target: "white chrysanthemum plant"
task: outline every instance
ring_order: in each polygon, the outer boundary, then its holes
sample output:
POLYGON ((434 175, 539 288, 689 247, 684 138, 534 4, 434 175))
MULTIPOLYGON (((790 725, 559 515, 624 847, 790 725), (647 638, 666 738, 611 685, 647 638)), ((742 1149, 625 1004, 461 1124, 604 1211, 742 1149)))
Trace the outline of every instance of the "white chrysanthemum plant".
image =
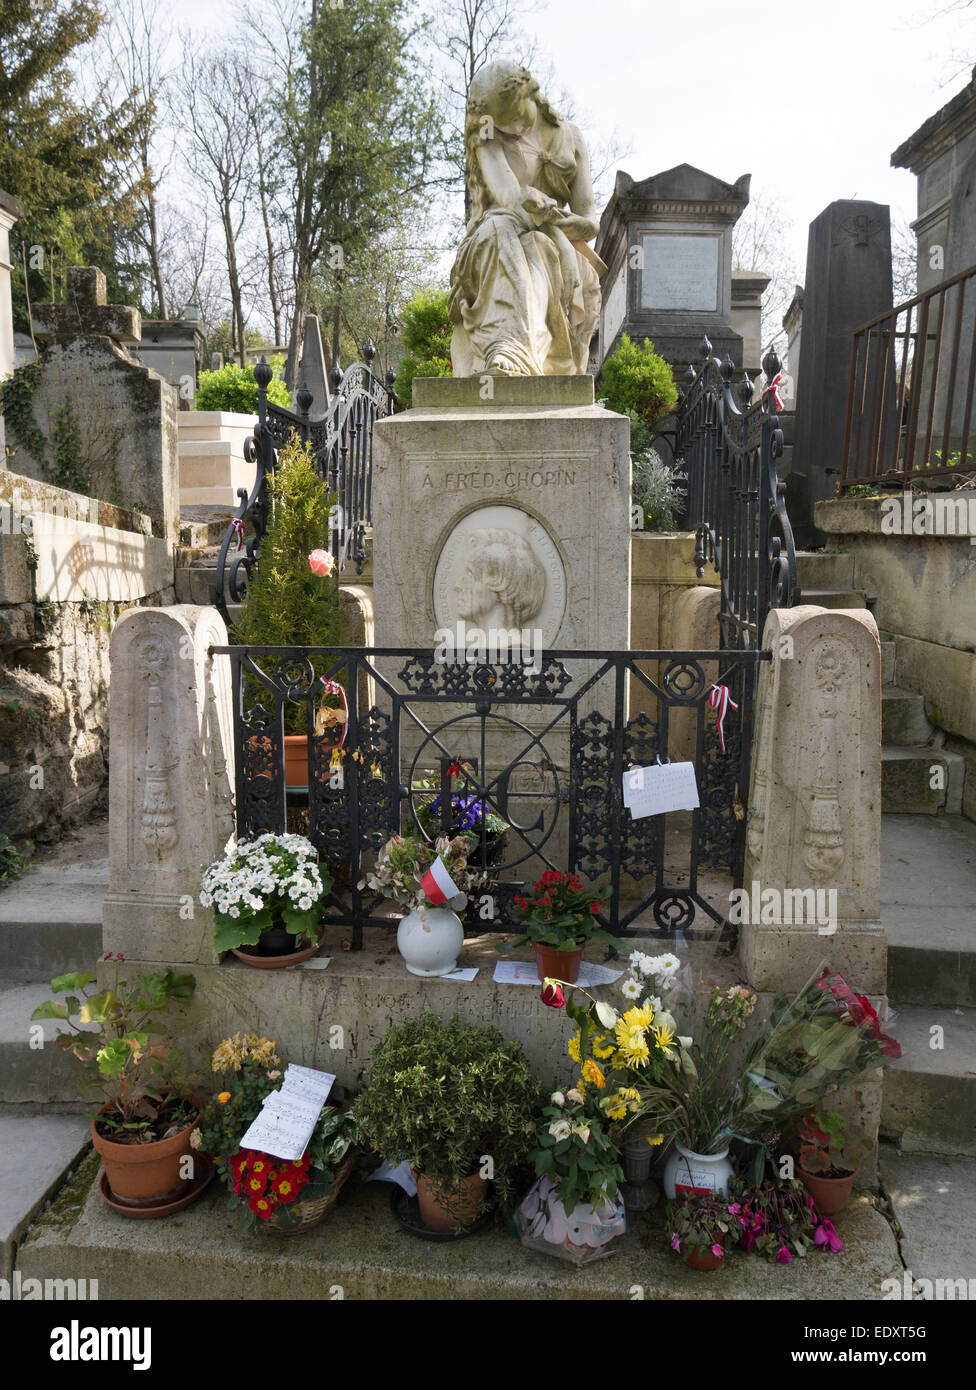
POLYGON ((263 932, 282 925, 290 934, 317 943, 322 936, 321 907, 334 882, 327 868, 319 863, 318 851, 306 837, 288 833, 265 833, 252 840, 242 840, 226 857, 210 865, 203 874, 200 903, 213 908, 216 925, 214 945, 218 954, 234 948, 257 945, 263 932))
POLYGON ((682 968, 680 960, 674 954, 666 952, 655 957, 635 949, 628 958, 628 976, 621 982, 620 991, 629 1004, 640 1007, 648 1004, 658 1015, 667 1008, 663 1002, 674 988, 682 968))

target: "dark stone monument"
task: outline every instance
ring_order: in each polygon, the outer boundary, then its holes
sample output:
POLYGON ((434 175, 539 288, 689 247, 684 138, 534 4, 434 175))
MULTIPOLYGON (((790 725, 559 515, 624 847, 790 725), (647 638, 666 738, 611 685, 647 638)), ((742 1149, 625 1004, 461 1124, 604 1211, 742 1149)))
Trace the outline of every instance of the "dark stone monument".
POLYGON ((889 206, 858 200, 842 200, 830 204, 810 225, 803 302, 802 352, 797 372, 796 420, 791 473, 787 483, 787 505, 798 547, 822 546, 827 538, 813 523, 813 503, 835 495, 843 447, 852 337, 854 330, 893 306, 889 206))
POLYGON ((618 171, 613 195, 602 216, 595 251, 609 267, 602 281, 603 301, 600 330, 600 361, 602 366, 625 332, 637 343, 650 338, 680 380, 688 364, 698 365, 698 344, 706 334, 719 358, 729 355, 737 367, 743 367, 743 335, 734 327, 731 236, 734 225, 748 204, 750 175, 742 175, 733 185, 685 163, 639 182, 618 171))

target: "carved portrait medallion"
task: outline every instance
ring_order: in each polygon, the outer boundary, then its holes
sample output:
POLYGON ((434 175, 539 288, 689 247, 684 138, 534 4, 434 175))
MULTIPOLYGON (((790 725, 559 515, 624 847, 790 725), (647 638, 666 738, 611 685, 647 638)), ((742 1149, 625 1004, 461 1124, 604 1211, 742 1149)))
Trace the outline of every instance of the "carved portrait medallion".
POLYGON ((565 610, 566 580, 563 564, 555 543, 541 523, 516 506, 485 506, 465 515, 454 527, 437 558, 433 583, 433 601, 437 627, 453 629, 460 620, 470 629, 540 629, 544 646, 554 646, 565 610))

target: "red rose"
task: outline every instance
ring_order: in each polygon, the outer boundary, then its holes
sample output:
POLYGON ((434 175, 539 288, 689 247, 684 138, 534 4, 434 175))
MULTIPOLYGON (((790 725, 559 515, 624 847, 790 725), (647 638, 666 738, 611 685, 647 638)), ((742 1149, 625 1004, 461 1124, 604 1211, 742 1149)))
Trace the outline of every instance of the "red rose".
POLYGON ((546 1005, 556 1008, 562 1008, 566 1006, 566 1001, 563 991, 559 985, 550 984, 543 986, 541 993, 541 999, 546 1005))

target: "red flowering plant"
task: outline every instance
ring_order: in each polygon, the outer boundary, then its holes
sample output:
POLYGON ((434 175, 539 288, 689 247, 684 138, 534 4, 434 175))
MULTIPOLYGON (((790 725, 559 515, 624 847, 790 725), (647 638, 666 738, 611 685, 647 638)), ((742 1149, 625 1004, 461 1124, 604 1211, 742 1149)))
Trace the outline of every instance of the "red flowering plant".
POLYGON ((283 1231, 301 1224, 298 1201, 312 1201, 327 1195, 333 1187, 337 1171, 358 1138, 358 1126, 353 1114, 330 1104, 324 1107, 303 1156, 293 1162, 256 1150, 242 1149, 239 1142, 261 1110, 266 1096, 279 1087, 283 1071, 272 1040, 254 1035, 235 1034, 233 1038, 223 1040, 212 1056, 213 1071, 226 1074, 226 1089, 219 1092, 203 1112, 195 1146, 214 1158, 218 1172, 230 1191, 228 1206, 239 1209, 239 1228, 242 1234, 265 1223, 283 1231))
POLYGON ((522 935, 497 946, 500 951, 508 951, 530 942, 559 951, 574 952, 593 940, 600 940, 621 949, 624 943, 599 927, 599 906, 611 895, 610 885, 595 889, 586 888, 578 875, 548 869, 527 894, 514 894, 512 914, 522 928, 522 935))

